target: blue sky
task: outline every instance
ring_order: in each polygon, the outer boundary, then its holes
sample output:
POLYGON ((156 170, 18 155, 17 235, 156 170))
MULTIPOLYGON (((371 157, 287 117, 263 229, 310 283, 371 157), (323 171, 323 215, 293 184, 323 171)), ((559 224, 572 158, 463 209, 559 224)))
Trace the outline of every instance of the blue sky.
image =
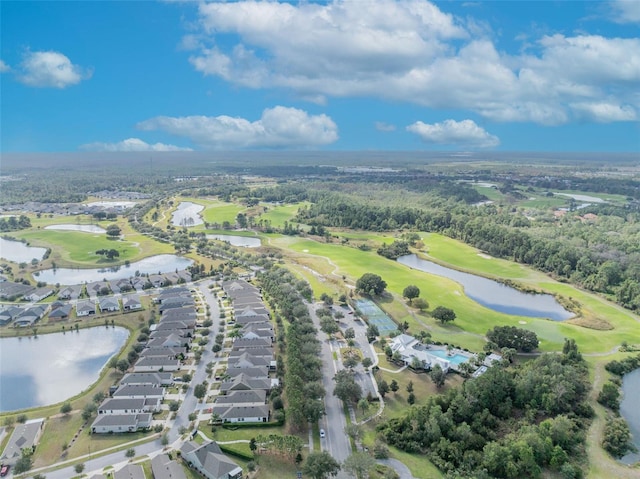
POLYGON ((367 150, 624 151, 640 151, 640 1, 585 2, 539 1, 534 2, 338 0, 330 2, 186 2, 176 1, 18 2, 0 1, 0 148, 2 152, 216 150, 261 149, 367 150))

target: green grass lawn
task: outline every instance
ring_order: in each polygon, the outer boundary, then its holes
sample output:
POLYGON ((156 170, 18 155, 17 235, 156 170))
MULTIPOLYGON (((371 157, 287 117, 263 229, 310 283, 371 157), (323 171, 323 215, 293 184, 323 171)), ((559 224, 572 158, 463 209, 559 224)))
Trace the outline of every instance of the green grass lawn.
POLYGON ((32 245, 52 248, 51 258, 57 262, 66 261, 81 264, 102 265, 121 264, 126 260, 131 260, 140 253, 140 248, 132 242, 108 239, 105 234, 90 234, 82 232, 49 230, 30 230, 26 231, 16 232, 15 236, 28 241, 32 245), (116 249, 121 255, 113 261, 96 254, 96 251, 102 249, 116 249))
MULTIPOLYGON (((368 252, 334 243, 330 244, 299 237, 274 237, 270 238, 271 244, 295 253, 294 259, 304 256, 309 267, 323 274, 329 269, 339 277, 345 274, 347 283, 353 285, 356 279, 367 272, 377 273, 388 283, 387 289, 399 299, 405 286, 409 284, 417 285, 432 309, 439 305, 453 308, 458 316, 453 324, 439 325, 429 316, 421 317, 406 312, 399 318, 394 316, 396 320, 407 320, 414 331, 425 328, 433 329, 440 338, 477 351, 483 335, 495 325, 521 325, 535 331, 541 339, 541 351, 560 350, 565 337, 575 338, 583 352, 605 352, 620 344, 623 339, 632 342, 640 342, 640 329, 633 315, 594 295, 582 292, 569 285, 554 282, 545 275, 508 261, 478 257, 478 251, 461 243, 433 235, 425 236, 425 242, 431 256, 443 262, 455 261, 452 266, 472 272, 515 279, 528 285, 576 299, 583 305, 583 317, 603 316, 616 328, 609 331, 588 329, 575 324, 502 314, 484 307, 467 297, 459 284, 451 280, 410 269, 396 262, 383 258, 372 251, 368 252)), ((382 304, 388 310, 398 306, 382 304)))
POLYGON ((204 220, 209 223, 218 223, 222 224, 225 220, 234 225, 238 214, 246 209, 245 206, 212 199, 190 198, 181 198, 181 201, 190 201, 205 206, 205 208, 201 213, 204 220))
POLYGON ((282 228, 285 221, 292 221, 301 206, 307 205, 310 203, 304 202, 278 206, 263 204, 260 205, 269 209, 260 215, 260 219, 270 222, 273 227, 282 228))

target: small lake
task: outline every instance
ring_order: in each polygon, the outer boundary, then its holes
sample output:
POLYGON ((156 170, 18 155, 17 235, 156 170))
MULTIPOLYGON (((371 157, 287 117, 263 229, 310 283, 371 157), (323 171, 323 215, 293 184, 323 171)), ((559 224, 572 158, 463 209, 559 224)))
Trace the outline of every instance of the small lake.
POLYGON ((99 327, 42 335, 36 337, 8 338, 0 338, 0 384, 0 412, 9 411, 52 404, 63 401, 83 391, 97 380, 102 369, 108 361, 123 345, 130 334, 124 327, 99 327))
POLYGON ((126 265, 117 266, 112 268, 89 269, 75 268, 66 268, 48 269, 40 271, 37 280, 53 284, 59 283, 65 285, 72 285, 97 281, 108 280, 125 279, 134 276, 137 271, 142 275, 147 274, 153 274, 173 272, 184 270, 194 262, 187 258, 169 254, 164 254, 145 258, 139 261, 126 265))
POLYGON ((42 260, 46 252, 46 248, 29 246, 19 241, 9 240, 0 237, 0 257, 6 260, 18 263, 25 262, 27 263, 34 259, 42 260))
POLYGON ((204 206, 190 202, 181 202, 173 213, 171 223, 175 226, 188 227, 203 224, 203 220, 199 213, 204 209, 204 206))
POLYGON ((107 233, 105 229, 99 226, 86 224, 82 225, 78 224, 59 224, 57 225, 50 225, 45 227, 44 229, 51 230, 74 231, 91 233, 98 234, 102 234, 107 233))
POLYGON ((415 254, 400 256, 397 261, 402 264, 415 269, 454 280, 462 285, 467 296, 484 306, 498 312, 514 315, 539 318, 547 318, 557 321, 566 320, 574 315, 562 307, 551 294, 536 294, 524 293, 513 288, 492 280, 475 275, 451 269, 417 257, 415 254))
MULTIPOLYGON (((632 441, 639 451, 640 451, 640 409, 638 399, 640 396, 640 369, 637 369, 627 374, 623 378, 623 383, 622 388, 623 396, 620 407, 620 413, 628 423, 632 436, 632 441)), ((640 452, 635 452, 626 455, 620 460, 626 464, 631 464, 640 461, 640 452)))
POLYGON ((573 194, 561 193, 556 192, 555 195, 563 196, 571 198, 578 201, 594 203, 606 203, 604 202, 606 201, 601 198, 587 195, 573 194))
POLYGON ((207 234, 206 237, 208 239, 212 239, 226 242, 234 246, 239 247, 256 248, 261 246, 261 242, 259 238, 233 235, 215 234, 207 234))

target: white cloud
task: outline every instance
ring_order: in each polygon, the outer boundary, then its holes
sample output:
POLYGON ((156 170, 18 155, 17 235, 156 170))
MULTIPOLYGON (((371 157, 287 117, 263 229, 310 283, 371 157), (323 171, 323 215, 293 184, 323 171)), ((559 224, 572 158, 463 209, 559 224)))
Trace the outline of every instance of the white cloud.
POLYGON ((108 143, 98 142, 87 144, 80 146, 80 149, 92 151, 125 152, 137 152, 156 151, 160 152, 175 151, 192 151, 192 148, 185 148, 167 144, 159 143, 151 144, 147 143, 140 139, 136 138, 130 138, 116 143, 108 143))
POLYGON ((377 121, 376 123, 375 121, 375 126, 376 130, 383 132, 389 132, 397 130, 395 125, 377 121))
POLYGON ((172 117, 160 116, 139 123, 137 127, 143 130, 162 130, 174 135, 190 138, 194 142, 208 149, 269 148, 288 148, 320 146, 335 142, 338 138, 336 124, 326 115, 310 115, 302 110, 280 106, 264 110, 260 119, 252 122, 244 118, 224 116, 211 117, 205 116, 172 117))
MULTIPOLYGON (((200 29, 197 33, 198 43, 188 36, 184 41, 195 48, 190 60, 196 70, 247 88, 286 88, 299 98, 322 102, 331 97, 373 97, 444 109, 468 109, 494 121, 525 121, 551 125, 586 120, 584 108, 573 105, 608 103, 624 111, 635 113, 640 107, 637 85, 640 80, 640 38, 611 38, 595 35, 551 35, 531 40, 527 53, 507 54, 496 47, 486 25, 471 17, 463 23, 427 1, 417 0, 368 2, 364 9, 360 0, 334 0, 328 3, 289 3, 244 1, 202 3, 199 7, 200 29), (219 35, 239 40, 231 47, 218 40, 219 35)), ((610 121, 626 121, 632 114, 609 115, 610 121)))
POLYGON ((465 147, 488 148, 497 146, 501 143, 496 136, 490 134, 473 121, 468 119, 459 122, 449 119, 440 123, 428 124, 418 121, 406 127, 407 131, 417 134, 424 142, 437 145, 451 145, 465 147))
POLYGON ((71 63, 70 59, 61 53, 53 51, 44 51, 30 52, 29 50, 26 54, 20 66, 21 70, 18 77, 20 81, 27 85, 37 87, 45 87, 64 88, 68 86, 77 84, 81 81, 91 77, 92 73, 91 71, 78 66, 71 63))
POLYGON ((640 23, 640 2, 637 0, 614 0, 612 3, 613 16, 614 20, 620 23, 640 23))
POLYGON ((10 71, 11 69, 11 67, 2 60, 0 60, 0 73, 4 73, 10 71))
POLYGON ((578 117, 581 117, 587 120, 603 123, 618 121, 632 121, 637 119, 636 112, 633 108, 628 105, 620 105, 603 102, 595 103, 585 103, 573 103, 571 107, 578 117))

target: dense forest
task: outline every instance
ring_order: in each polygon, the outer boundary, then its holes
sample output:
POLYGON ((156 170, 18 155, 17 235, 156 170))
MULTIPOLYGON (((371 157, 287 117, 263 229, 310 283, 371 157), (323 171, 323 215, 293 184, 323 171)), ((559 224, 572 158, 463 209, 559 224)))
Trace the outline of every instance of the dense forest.
POLYGON ((410 409, 403 417, 391 420, 378 426, 378 431, 388 443, 408 452, 423 452, 442 471, 458 478, 537 478, 546 469, 561 471, 564 478, 582 477, 581 463, 585 458, 584 446, 586 430, 593 415, 592 409, 586 402, 589 385, 586 365, 573 341, 566 341, 562 354, 546 354, 511 368, 494 367, 478 378, 467 380, 461 388, 450 390, 448 394, 431 397, 426 405, 410 409))

